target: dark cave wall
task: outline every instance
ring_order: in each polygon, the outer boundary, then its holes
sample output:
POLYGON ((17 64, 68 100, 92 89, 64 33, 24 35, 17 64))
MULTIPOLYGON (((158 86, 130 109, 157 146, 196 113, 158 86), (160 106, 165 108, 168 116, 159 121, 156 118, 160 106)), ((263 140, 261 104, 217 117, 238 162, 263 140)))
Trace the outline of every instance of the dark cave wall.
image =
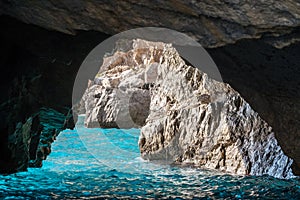
MULTIPOLYGON (((14 131, 18 122, 25 123, 28 118, 33 117, 33 122, 30 135, 37 138, 32 139, 31 158, 33 158, 41 130, 42 123, 36 121, 45 120, 45 110, 40 108, 47 107, 46 112, 59 112, 66 116, 71 106, 72 89, 74 80, 81 63, 90 51, 109 35, 91 31, 80 31, 75 35, 68 35, 53 31, 46 30, 33 25, 28 25, 6 16, 1 16, 0 21, 2 28, 0 32, 1 50, 0 62, 1 68, 1 90, 0 101, 1 106, 0 115, 2 119, 0 123, 1 136, 0 168, 5 172, 5 168, 15 169, 19 167, 18 160, 27 160, 22 156, 12 158, 12 151, 25 153, 22 144, 15 145, 15 149, 8 149, 9 137, 14 131)), ((299 113, 299 80, 300 74, 299 69, 300 57, 298 53, 300 49, 300 42, 282 49, 277 49, 259 40, 252 39, 250 40, 242 40, 233 45, 211 49, 207 49, 211 56, 218 66, 224 81, 232 85, 269 124, 273 127, 280 144, 287 155, 295 159, 294 171, 299 173, 300 152, 298 147, 300 134, 299 113)), ((58 119, 57 130, 63 130, 64 126, 64 119, 58 119)), ((47 154, 48 149, 43 149, 47 154)))
POLYGON ((45 159, 51 145, 52 138, 62 129, 68 127, 72 128, 72 119, 68 116, 72 102, 72 93, 73 85, 79 66, 90 50, 108 36, 107 35, 94 32, 80 32, 76 37, 53 31, 49 31, 33 25, 28 25, 9 17, 1 16, 0 19, 1 28, 0 33, 0 71, 1 78, 0 113, 0 138, 0 172, 7 173, 26 169, 28 157, 35 158, 37 152, 41 159, 45 159), (32 117, 32 124, 29 125, 31 130, 27 133, 21 131, 20 133, 14 134, 16 127, 26 123, 32 117), (38 143, 41 139, 41 132, 45 144, 41 148, 42 154, 33 150, 37 148, 38 143), (29 146, 22 140, 22 135, 29 135, 29 146), (43 126, 51 127, 51 129, 43 131, 43 126), (52 117, 51 113, 56 113, 56 118, 52 117), (29 148, 30 155, 28 155, 27 148, 29 148))

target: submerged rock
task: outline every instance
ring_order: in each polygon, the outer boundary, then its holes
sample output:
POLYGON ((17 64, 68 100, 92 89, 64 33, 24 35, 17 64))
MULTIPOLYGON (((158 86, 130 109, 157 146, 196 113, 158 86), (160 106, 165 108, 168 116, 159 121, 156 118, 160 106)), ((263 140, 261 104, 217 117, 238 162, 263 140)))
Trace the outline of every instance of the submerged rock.
POLYGON ((281 178, 288 178, 293 176, 291 168, 293 160, 286 156, 278 144, 271 127, 262 119, 258 115, 240 95, 227 84, 210 79, 207 75, 196 68, 186 65, 176 50, 172 45, 158 42, 151 42, 137 39, 133 41, 133 49, 126 52, 117 52, 112 56, 104 59, 104 63, 94 81, 90 83, 81 103, 84 107, 81 112, 86 112, 86 125, 90 127, 98 126, 103 127, 117 127, 126 128, 142 126, 139 144, 142 158, 149 160, 157 160, 180 164, 189 164, 210 169, 215 169, 230 173, 245 175, 261 175, 266 174, 281 178), (128 111, 131 106, 135 108, 133 114, 128 111), (132 102, 127 99, 134 99, 132 102))

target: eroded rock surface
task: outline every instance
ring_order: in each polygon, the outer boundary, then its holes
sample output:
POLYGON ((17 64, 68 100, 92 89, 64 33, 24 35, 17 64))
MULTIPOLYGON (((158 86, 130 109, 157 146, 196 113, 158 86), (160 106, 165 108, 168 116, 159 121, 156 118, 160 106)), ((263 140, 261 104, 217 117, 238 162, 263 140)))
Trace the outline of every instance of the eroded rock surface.
MULTIPOLYGON (((100 71, 94 81, 90 83, 83 100, 86 114, 86 125, 95 124, 100 124, 100 127, 111 126, 117 127, 118 121, 123 122, 126 117, 131 116, 121 111, 123 107, 130 107, 130 103, 126 103, 115 96, 120 96, 117 91, 124 91, 128 97, 133 96, 129 91, 135 90, 140 94, 146 91, 151 96, 144 99, 139 96, 141 102, 148 102, 141 115, 143 122, 149 111, 148 116, 142 128, 139 143, 141 154, 144 159, 166 161, 170 163, 185 164, 190 164, 211 169, 215 169, 236 174, 244 174, 258 175, 267 174, 281 178, 293 177, 291 167, 293 160, 285 155, 278 144, 271 127, 262 119, 258 115, 242 97, 227 84, 212 80, 206 74, 191 66, 186 65, 177 52, 170 44, 135 40, 133 44, 133 49, 126 52, 117 52, 112 56, 105 59, 100 71), (117 117, 122 114, 122 121, 117 117)), ((133 116, 137 116, 141 113, 135 112, 133 116)))
POLYGON ((109 34, 113 34, 133 28, 146 26, 161 27, 165 27, 185 32, 199 40, 204 47, 213 47, 220 46, 231 43, 243 38, 259 38, 265 36, 268 42, 279 48, 286 46, 294 42, 299 41, 299 35, 294 35, 293 30, 300 25, 300 5, 298 0, 276 0, 238 1, 234 0, 218 1, 205 0, 199 1, 185 1, 181 0, 161 1, 132 0, 128 1, 98 1, 94 0, 86 1, 81 0, 67 1, 52 1, 48 0, 42 1, 10 0, 10 1, 0 1, 0 14, 6 14, 17 18, 27 23, 35 24, 49 29, 53 29, 67 33, 74 34, 76 30, 96 30, 109 34), (277 37, 281 38, 278 40, 273 40, 277 37))
POLYGON ((8 140, 8 148, 10 152, 11 160, 10 162, 4 163, 1 162, 1 173, 11 173, 21 171, 26 171, 28 167, 42 167, 42 161, 46 160, 47 156, 51 153, 51 145, 54 141, 56 137, 60 132, 66 128, 68 119, 72 117, 71 115, 66 116, 52 109, 48 108, 42 108, 31 117, 28 118, 24 123, 20 122, 17 123, 14 133, 9 135, 8 140))
POLYGON ((144 125, 146 119, 149 114, 150 94, 150 89, 156 80, 158 64, 160 62, 162 50, 164 45, 161 43, 157 43, 158 47, 150 46, 145 42, 140 40, 134 44, 134 49, 127 52, 118 51, 112 56, 105 58, 99 72, 94 80, 89 83, 89 86, 82 99, 81 103, 82 113, 86 113, 85 125, 88 127, 117 127, 121 128, 140 127, 144 125))
POLYGON ((216 49, 211 49, 208 51, 216 63, 222 75, 223 81, 230 84, 251 106, 274 130, 276 138, 285 154, 294 159, 293 168, 293 172, 300 175, 300 127, 300 73, 299 69, 300 58, 296 52, 300 45, 293 45, 284 49, 277 49, 268 45, 261 41, 256 41, 255 45, 247 40, 245 40, 233 45, 228 45, 224 47, 216 49))

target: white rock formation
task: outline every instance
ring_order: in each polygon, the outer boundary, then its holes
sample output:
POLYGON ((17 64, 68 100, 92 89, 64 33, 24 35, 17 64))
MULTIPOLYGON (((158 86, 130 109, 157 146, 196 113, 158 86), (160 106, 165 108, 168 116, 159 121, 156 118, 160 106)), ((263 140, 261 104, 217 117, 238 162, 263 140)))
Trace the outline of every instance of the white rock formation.
POLYGON ((112 56, 104 59, 104 63, 94 81, 87 90, 83 99, 86 112, 86 126, 115 127, 126 128, 142 126, 139 144, 142 158, 149 160, 157 160, 180 164, 189 164, 210 169, 215 169, 229 173, 244 175, 261 175, 266 174, 281 178, 288 178, 293 176, 291 165, 293 161, 285 155, 278 144, 271 127, 261 118, 239 94, 227 84, 210 79, 207 75, 196 68, 186 65, 176 50, 171 44, 134 40, 132 49, 126 52, 117 52, 112 56))

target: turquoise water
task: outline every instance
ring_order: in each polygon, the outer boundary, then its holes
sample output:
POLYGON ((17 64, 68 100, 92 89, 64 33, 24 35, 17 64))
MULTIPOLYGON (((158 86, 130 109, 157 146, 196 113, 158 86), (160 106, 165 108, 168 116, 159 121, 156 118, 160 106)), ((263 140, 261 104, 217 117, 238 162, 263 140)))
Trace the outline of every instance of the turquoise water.
POLYGON ((57 138, 52 147, 52 152, 41 169, 29 169, 28 171, 6 176, 0 176, 0 198, 5 199, 86 199, 109 198, 155 198, 159 199, 164 198, 171 198, 184 199, 188 198, 215 199, 299 199, 300 195, 300 179, 281 180, 273 178, 269 176, 255 177, 251 176, 233 176, 210 171, 197 169, 188 167, 182 168, 161 163, 153 163, 142 160, 139 156, 139 152, 137 144, 139 134, 139 130, 135 129, 127 130, 109 129, 105 130, 101 129, 91 129, 79 128, 76 130, 67 130, 62 132, 57 138))

